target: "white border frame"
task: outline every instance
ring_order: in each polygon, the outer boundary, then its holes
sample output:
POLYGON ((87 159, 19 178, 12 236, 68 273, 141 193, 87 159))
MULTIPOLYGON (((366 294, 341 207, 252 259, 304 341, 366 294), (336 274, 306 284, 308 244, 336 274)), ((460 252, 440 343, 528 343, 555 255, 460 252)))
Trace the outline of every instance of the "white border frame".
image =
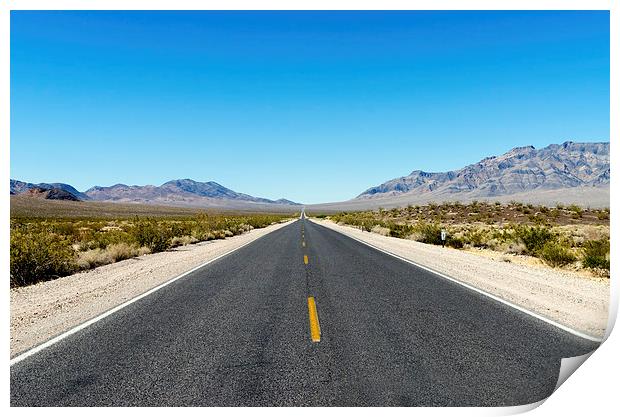
MULTIPOLYGON (((7 0, 0 2, 1 60, 0 73, 3 94, 0 106, 0 161, 5 180, 0 189, 3 239, 0 244, 0 257, 4 270, 8 272, 9 256, 9 192, 6 180, 10 175, 10 149, 9 145, 10 127, 10 10, 232 10, 279 10, 343 10, 347 9, 384 10, 610 10, 611 37, 610 100, 610 114, 617 114, 620 92, 617 80, 619 31, 618 2, 611 0, 494 0, 467 0, 405 1, 385 0, 381 2, 359 1, 323 0, 290 2, 269 0, 263 1, 235 0, 224 2, 185 0, 168 1, 160 0, 147 1, 133 0, 46 0, 7 0)), ((606 342, 594 353, 594 359, 577 371, 577 376, 572 378, 550 397, 547 404, 534 412, 573 415, 579 413, 605 412, 617 407, 615 387, 619 370, 619 360, 615 352, 619 350, 620 341, 617 335, 610 335, 618 310, 618 286, 615 271, 612 267, 610 315, 606 342)), ((528 406, 509 408, 457 408, 384 409, 380 411, 403 415, 413 413, 452 415, 502 415, 518 413, 537 407, 541 403, 528 406)), ((618 253, 616 239, 618 235, 617 216, 617 197, 611 180, 611 215, 612 253, 618 253)), ((265 415, 289 414, 291 409, 253 409, 249 412, 265 415)), ((9 314, 4 314, 1 329, 9 354, 9 314)), ((5 362, 5 378, 2 385, 6 396, 5 407, 9 405, 9 364, 5 362)), ((80 409, 60 409, 44 410, 53 415, 83 413, 80 409)), ((618 123, 611 117, 610 122, 610 136, 618 137, 618 123)), ((5 313, 9 310, 9 289, 7 284, 2 301, 5 313)), ((213 409, 208 412, 225 413, 243 413, 246 409, 213 409)), ((354 409, 355 413, 371 415, 379 411, 372 409, 354 409)), ((296 414, 314 414, 317 409, 294 409, 296 414)), ((30 409, 11 409, 12 413, 27 414, 38 412, 30 409)), ((94 408, 88 412, 101 415, 109 413, 108 409, 94 408)), ((618 152, 615 146, 611 146, 611 161, 618 161, 618 152)), ((203 409, 184 409, 185 414, 204 413, 203 409)), ((336 409, 320 409, 323 413, 332 414, 341 413, 336 409)), ((156 414, 165 413, 166 409, 156 408, 148 411, 156 414)), ((116 412, 131 413, 134 410, 122 409, 116 412)))

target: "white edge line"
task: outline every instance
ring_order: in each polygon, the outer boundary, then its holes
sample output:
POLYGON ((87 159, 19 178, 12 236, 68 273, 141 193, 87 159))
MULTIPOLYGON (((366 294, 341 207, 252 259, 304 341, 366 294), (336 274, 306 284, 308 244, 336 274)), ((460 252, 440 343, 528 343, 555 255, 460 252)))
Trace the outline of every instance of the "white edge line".
POLYGON ((236 251, 274 231, 272 230, 266 234, 258 237, 245 243, 238 247, 224 253, 189 270, 151 289, 103 313, 39 345, 15 357, 10 360, 10 367, 37 353, 55 344, 69 336, 78 332, 122 309, 135 302, 155 292, 209 264, 236 251))
POLYGON ((411 264, 469 289, 479 293, 540 320, 560 329, 579 337, 595 342, 603 343, 603 338, 598 338, 579 331, 552 320, 546 317, 499 297, 481 289, 473 286, 413 261, 391 252, 378 247, 372 244, 338 230, 323 226, 340 233, 357 241, 389 255, 411 264))

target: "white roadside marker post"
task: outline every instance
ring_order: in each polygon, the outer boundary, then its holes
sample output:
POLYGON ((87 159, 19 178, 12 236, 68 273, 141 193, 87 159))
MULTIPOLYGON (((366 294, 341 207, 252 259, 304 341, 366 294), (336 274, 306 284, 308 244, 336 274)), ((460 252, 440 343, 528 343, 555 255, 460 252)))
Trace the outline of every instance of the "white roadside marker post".
POLYGON ((445 247, 446 234, 446 230, 442 228, 441 233, 442 247, 445 247))

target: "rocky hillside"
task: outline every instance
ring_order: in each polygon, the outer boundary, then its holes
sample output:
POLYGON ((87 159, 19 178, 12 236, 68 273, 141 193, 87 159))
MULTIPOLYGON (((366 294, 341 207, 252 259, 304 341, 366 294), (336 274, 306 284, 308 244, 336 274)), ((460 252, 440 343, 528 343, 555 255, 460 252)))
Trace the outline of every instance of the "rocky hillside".
POLYGON ((91 199, 85 194, 80 192, 70 185, 62 183, 40 183, 36 184, 10 179, 10 195, 21 194, 26 194, 40 197, 48 199, 71 200, 76 201, 91 199))
POLYGON ((73 194, 62 189, 58 188, 40 188, 37 187, 28 189, 26 192, 22 193, 32 197, 36 197, 51 200, 79 201, 82 201, 73 194))
POLYGON ((455 171, 431 173, 417 170, 406 176, 394 179, 364 191, 356 199, 371 199, 412 194, 442 199, 448 196, 458 198, 460 194, 465 194, 469 197, 494 197, 536 191, 555 190, 578 187, 609 187, 610 169, 609 143, 582 143, 566 142, 559 145, 553 144, 541 149, 536 149, 532 146, 514 148, 505 154, 486 158, 479 162, 455 171))
POLYGON ((245 194, 236 192, 212 181, 206 182, 197 182, 190 179, 184 179, 180 180, 175 180, 164 183, 160 188, 176 193, 188 193, 200 196, 221 199, 226 199, 248 201, 266 203, 277 203, 283 199, 275 201, 263 198, 255 197, 245 194))

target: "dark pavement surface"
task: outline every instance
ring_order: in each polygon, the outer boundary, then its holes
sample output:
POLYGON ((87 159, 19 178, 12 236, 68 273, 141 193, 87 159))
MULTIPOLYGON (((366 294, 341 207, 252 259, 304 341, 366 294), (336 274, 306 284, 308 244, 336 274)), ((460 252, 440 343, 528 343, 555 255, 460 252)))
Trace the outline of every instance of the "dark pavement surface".
POLYGON ((299 220, 262 238, 144 298, 11 367, 11 406, 333 406, 434 406, 518 405, 539 401, 552 393, 557 381, 561 358, 585 354, 599 345, 574 336, 502 304, 307 220, 299 220), (322 336, 320 343, 311 343, 307 301, 307 296, 315 296, 322 336), (304 266, 303 254, 308 254, 309 264, 304 266), (302 224, 306 245, 302 247, 302 224))

